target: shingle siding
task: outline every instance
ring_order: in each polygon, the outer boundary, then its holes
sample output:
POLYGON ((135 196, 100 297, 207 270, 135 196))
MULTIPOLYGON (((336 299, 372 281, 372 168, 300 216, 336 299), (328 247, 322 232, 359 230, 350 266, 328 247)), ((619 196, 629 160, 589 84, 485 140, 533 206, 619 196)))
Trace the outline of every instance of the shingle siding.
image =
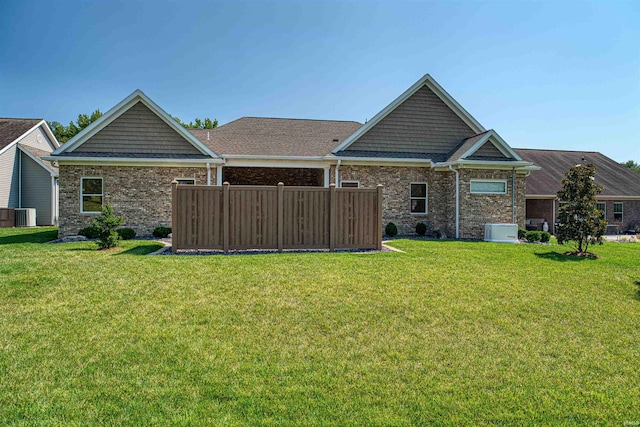
POLYGON ((88 140, 74 150, 74 152, 117 153, 151 153, 174 154, 202 154, 193 145, 180 135, 147 107, 139 102, 132 107, 88 140))
POLYGON ((474 158, 480 158, 478 159, 486 158, 490 159, 497 158, 507 158, 494 144, 488 141, 474 153, 469 157, 474 158))
POLYGON ((387 152, 391 151, 447 154, 456 147, 463 139, 471 137, 476 133, 468 126, 437 96, 428 87, 424 86, 363 135, 348 148, 352 150, 375 151, 387 152))

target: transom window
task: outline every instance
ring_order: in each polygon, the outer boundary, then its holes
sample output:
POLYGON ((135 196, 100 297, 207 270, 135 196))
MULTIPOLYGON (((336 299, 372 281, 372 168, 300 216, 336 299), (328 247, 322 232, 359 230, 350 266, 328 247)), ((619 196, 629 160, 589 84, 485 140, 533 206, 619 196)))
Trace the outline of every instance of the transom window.
POLYGON ((470 180, 470 192, 473 194, 507 194, 507 185, 506 180, 470 180))
POLYGON ((344 188, 359 188, 359 181, 347 181, 343 180, 342 182, 341 180, 340 186, 344 188))
POLYGON ((621 202, 614 202, 613 209, 614 222, 615 221, 623 222, 623 203, 621 202))
POLYGON ((427 198, 427 183, 425 182, 410 183, 410 208, 412 214, 426 214, 428 205, 427 198))
POLYGON ((601 214, 601 218, 604 219, 606 219, 606 203, 602 202, 598 202, 596 205, 596 208, 602 212, 601 214))
POLYGON ((85 177, 81 179, 81 213, 100 213, 103 205, 103 179, 98 177, 85 177))
POLYGON ((195 185, 195 178, 175 178, 179 185, 195 185))

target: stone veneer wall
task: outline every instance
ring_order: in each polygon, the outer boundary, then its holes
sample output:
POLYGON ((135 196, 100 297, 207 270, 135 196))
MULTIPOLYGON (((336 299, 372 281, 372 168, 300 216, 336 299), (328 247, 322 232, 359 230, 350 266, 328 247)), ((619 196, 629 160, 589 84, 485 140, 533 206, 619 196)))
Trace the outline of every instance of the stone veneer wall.
MULTIPOLYGON (((123 216, 125 221, 123 227, 132 227, 139 236, 151 235, 154 228, 160 225, 171 226, 171 181, 176 178, 195 178, 198 185, 207 185, 207 168, 175 167, 100 166, 62 165, 59 170, 59 237, 74 235, 82 228, 87 226, 97 214, 80 214, 80 177, 103 177, 103 202, 112 204, 116 215, 123 216)), ((215 183, 216 171, 212 167, 211 174, 212 184, 215 183)))
MULTIPOLYGON (((484 238, 485 223, 512 223, 512 171, 495 170, 460 169, 460 216, 459 220, 460 238, 484 238), (507 181, 507 194, 470 194, 470 179, 503 179, 507 181)), ((525 175, 516 175, 515 221, 520 227, 524 227, 525 219, 525 175)))

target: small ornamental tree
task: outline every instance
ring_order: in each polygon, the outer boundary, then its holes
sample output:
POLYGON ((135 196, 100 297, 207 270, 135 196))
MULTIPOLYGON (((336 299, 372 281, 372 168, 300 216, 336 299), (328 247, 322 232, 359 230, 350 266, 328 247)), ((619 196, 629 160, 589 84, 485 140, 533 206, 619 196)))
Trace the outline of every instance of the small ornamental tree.
POLYGON ((92 221, 90 226, 93 230, 98 238, 97 244, 100 249, 104 249, 116 247, 120 239, 120 237, 116 230, 123 222, 123 217, 115 216, 111 204, 107 204, 102 207, 101 214, 92 221))
POLYGON ((596 184, 595 179, 595 164, 579 165, 571 167, 562 180, 562 189, 557 192, 558 199, 563 203, 559 210, 559 223, 556 229, 556 236, 559 244, 563 244, 570 241, 574 243, 576 251, 574 254, 581 254, 586 253, 590 244, 602 243, 602 237, 606 230, 607 221, 602 218, 602 211, 597 209, 596 195, 602 192, 603 187, 596 184))

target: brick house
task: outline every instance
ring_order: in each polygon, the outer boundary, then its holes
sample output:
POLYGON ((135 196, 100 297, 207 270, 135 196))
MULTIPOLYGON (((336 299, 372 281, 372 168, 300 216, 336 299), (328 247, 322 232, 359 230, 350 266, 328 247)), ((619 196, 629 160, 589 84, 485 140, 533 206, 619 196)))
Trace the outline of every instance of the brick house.
POLYGON ((485 223, 517 223, 522 226, 525 221, 525 177, 537 167, 530 161, 525 161, 493 130, 486 130, 429 75, 425 75, 365 124, 348 121, 261 118, 245 117, 211 130, 187 130, 138 89, 48 157, 60 169, 60 236, 74 235, 91 221, 104 203, 111 203, 116 213, 125 217, 125 225, 133 228, 141 235, 149 235, 155 226, 171 224, 170 183, 175 179, 184 184, 218 185, 226 181, 234 185, 274 185, 281 181, 286 185, 339 186, 384 186, 383 223, 395 222, 401 234, 413 234, 417 223, 423 222, 456 238, 483 238, 485 223))

